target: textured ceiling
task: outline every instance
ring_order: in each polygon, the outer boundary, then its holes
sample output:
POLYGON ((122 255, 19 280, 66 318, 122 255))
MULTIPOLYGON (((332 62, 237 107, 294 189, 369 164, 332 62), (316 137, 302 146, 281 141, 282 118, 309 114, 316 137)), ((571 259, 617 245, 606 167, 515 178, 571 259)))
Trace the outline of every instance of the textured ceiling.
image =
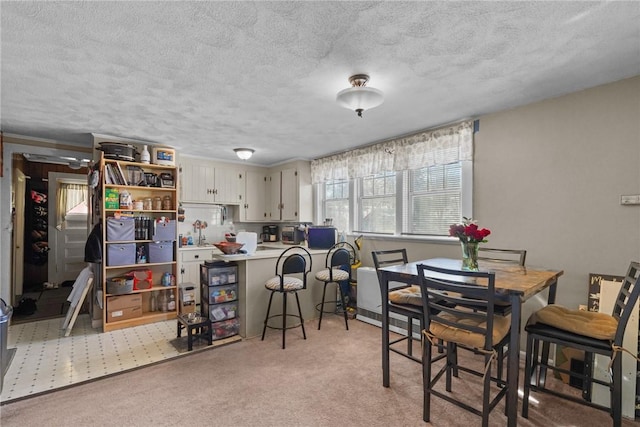
POLYGON ((314 158, 353 147, 591 87, 640 74, 640 2, 101 2, 1 2, 1 123, 3 132, 89 145, 92 132, 176 146, 181 153, 226 160, 235 159, 233 147, 251 147, 257 151, 250 162, 267 165, 293 158, 314 158), (335 103, 336 92, 349 86, 347 77, 358 72, 371 74, 370 86, 383 90, 386 102, 360 117, 335 103))

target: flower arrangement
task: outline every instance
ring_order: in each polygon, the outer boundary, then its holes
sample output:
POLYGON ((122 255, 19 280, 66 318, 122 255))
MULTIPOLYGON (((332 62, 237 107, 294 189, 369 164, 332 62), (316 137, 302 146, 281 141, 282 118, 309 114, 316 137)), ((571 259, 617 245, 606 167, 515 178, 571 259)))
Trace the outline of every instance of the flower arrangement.
POLYGON ((458 238, 463 243, 482 243, 487 242, 486 237, 492 232, 485 228, 480 229, 477 224, 476 221, 470 218, 463 217, 463 224, 453 224, 450 226, 449 235, 458 238))

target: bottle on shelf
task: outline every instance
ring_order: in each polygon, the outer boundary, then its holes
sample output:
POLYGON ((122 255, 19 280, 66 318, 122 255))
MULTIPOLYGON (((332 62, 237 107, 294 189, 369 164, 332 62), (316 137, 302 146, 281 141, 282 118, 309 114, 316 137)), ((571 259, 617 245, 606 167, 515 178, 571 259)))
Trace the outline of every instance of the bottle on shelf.
POLYGON ((146 144, 145 146, 144 144, 143 149, 140 155, 140 162, 145 164, 149 164, 150 162, 150 157, 151 157, 146 144))
POLYGON ((150 311, 153 312, 158 311, 158 292, 152 292, 150 298, 150 311))
POLYGON ((175 296, 173 291, 170 291, 170 293, 167 306, 169 312, 170 311, 175 311, 176 307, 176 305, 175 296))
POLYGON ((164 312, 168 312, 168 307, 169 299, 166 293, 166 291, 160 291, 160 294, 158 302, 159 307, 160 311, 164 312))

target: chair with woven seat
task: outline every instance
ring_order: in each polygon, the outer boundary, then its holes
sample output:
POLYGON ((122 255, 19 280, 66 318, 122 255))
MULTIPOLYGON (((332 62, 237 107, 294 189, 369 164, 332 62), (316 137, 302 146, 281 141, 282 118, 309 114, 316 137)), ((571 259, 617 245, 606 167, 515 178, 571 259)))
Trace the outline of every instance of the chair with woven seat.
POLYGON ((285 349, 285 330, 300 326, 302 329, 303 337, 306 341, 306 333, 304 327, 304 321, 301 310, 299 298, 297 292, 306 288, 307 284, 307 276, 310 272, 312 267, 312 261, 310 253, 304 248, 300 246, 294 246, 285 250, 278 258, 275 269, 276 275, 265 283, 266 289, 270 291, 270 296, 261 339, 264 340, 265 334, 267 328, 282 330, 282 348, 285 349), (270 311, 273 297, 276 292, 281 293, 283 297, 282 308, 282 314, 270 315, 270 311), (296 299, 298 315, 287 313, 287 294, 294 293, 296 299), (269 325, 268 320, 275 317, 282 317, 282 327, 269 325), (299 320, 299 324, 287 326, 287 317, 294 317, 299 320))
POLYGON ((507 381, 491 376, 491 364, 498 356, 498 350, 508 344, 511 316, 500 316, 494 312, 497 295, 495 291, 495 273, 489 272, 451 270, 418 264, 418 273, 423 303, 424 328, 423 333, 424 339, 431 343, 423 345, 423 419, 428 422, 430 418, 432 394, 482 417, 482 427, 488 426, 490 413, 507 393, 507 381), (481 409, 471 405, 471 399, 465 401, 455 398, 452 389, 453 378, 458 376, 457 372, 464 372, 482 378, 483 382, 481 401, 483 405, 481 409), (484 356, 484 371, 478 371, 458 363, 457 352, 458 346, 474 350, 474 354, 484 356), (432 348, 437 339, 446 343, 446 362, 435 375, 432 375, 432 348), (443 376, 445 377, 445 393, 434 387, 443 376), (492 382, 499 386, 492 390, 492 382))
MULTIPOLYGON (((388 295, 388 312, 401 316, 406 317, 406 334, 392 341, 389 339, 389 347, 384 351, 390 351, 421 363, 422 359, 413 355, 413 341, 422 341, 413 337, 413 327, 414 321, 418 321, 421 331, 424 327, 422 305, 422 299, 419 285, 403 285, 389 290, 388 295), (407 347, 406 351, 391 346, 406 340, 407 342, 407 347)), ((373 251, 372 256, 375 268, 378 270, 383 267, 409 263, 406 248, 392 250, 373 251)), ((389 329, 383 332, 389 335, 389 329)))
POLYGON ((532 314, 525 328, 527 335, 523 405, 522 414, 524 418, 528 418, 529 397, 531 390, 551 394, 581 404, 609 412, 612 417, 614 427, 622 426, 622 405, 623 355, 619 353, 625 350, 637 358, 637 349, 623 349, 624 332, 630 317, 635 310, 640 292, 640 263, 632 262, 623 281, 611 315, 605 313, 571 310, 556 304, 549 305, 532 314), (548 364, 548 355, 543 352, 539 359, 539 345, 553 343, 560 346, 585 351, 585 360, 589 360, 596 354, 610 358, 611 382, 593 378, 590 365, 583 373, 579 373, 548 364), (546 387, 546 369, 563 373, 582 380, 583 399, 546 387), (610 407, 604 406, 585 399, 589 398, 592 384, 601 384, 610 390, 610 407))
POLYGON ((346 329, 349 330, 345 295, 340 282, 351 283, 351 266, 355 261, 356 250, 349 242, 340 242, 332 246, 327 253, 325 261, 325 268, 317 272, 315 276, 316 280, 324 282, 322 301, 316 307, 320 314, 319 317, 318 329, 320 331, 323 313, 333 313, 334 311, 325 310, 325 305, 330 303, 341 304, 341 309, 334 312, 340 311, 343 313, 346 329), (327 286, 331 283, 335 283, 337 287, 337 293, 341 299, 338 300, 326 300, 326 294, 327 286))
POLYGON ((478 249, 478 259, 496 262, 512 263, 516 263, 521 266, 525 265, 527 251, 519 249, 502 249, 480 246, 478 249))

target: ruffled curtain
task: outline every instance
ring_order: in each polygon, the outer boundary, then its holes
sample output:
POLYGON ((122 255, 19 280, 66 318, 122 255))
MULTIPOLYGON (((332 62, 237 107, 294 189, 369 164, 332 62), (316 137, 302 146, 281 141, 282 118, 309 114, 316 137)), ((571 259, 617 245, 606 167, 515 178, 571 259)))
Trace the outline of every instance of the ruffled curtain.
POLYGON ((312 182, 317 183, 333 180, 359 178, 379 173, 391 171, 400 171, 453 163, 466 160, 473 160, 473 122, 467 121, 452 126, 393 139, 370 146, 311 161, 311 168, 312 182))
POLYGON ((56 222, 56 228, 60 230, 64 229, 65 222, 65 218, 68 212, 80 204, 86 201, 88 192, 88 186, 83 184, 72 184, 60 182, 57 190, 56 211, 57 215, 56 222))

